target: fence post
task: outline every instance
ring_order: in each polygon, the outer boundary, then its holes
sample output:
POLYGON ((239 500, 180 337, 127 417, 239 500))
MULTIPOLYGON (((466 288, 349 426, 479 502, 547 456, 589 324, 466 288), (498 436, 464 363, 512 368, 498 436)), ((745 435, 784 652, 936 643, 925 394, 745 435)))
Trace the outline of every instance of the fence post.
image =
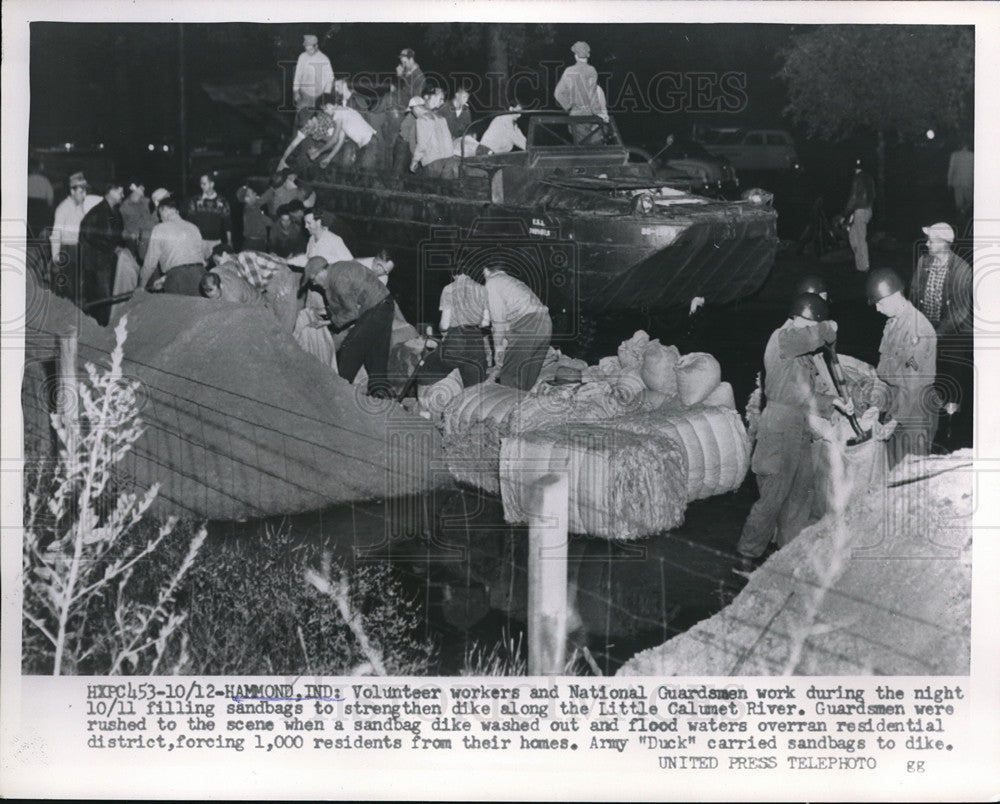
POLYGON ((59 334, 58 389, 56 396, 56 412, 61 418, 67 433, 67 442, 66 447, 70 455, 74 455, 79 438, 79 404, 77 382, 77 369, 78 333, 75 325, 70 325, 59 334))
POLYGON ((528 604, 528 675, 558 675, 563 673, 565 664, 567 615, 568 481, 566 474, 548 474, 538 479, 532 486, 529 509, 528 604))

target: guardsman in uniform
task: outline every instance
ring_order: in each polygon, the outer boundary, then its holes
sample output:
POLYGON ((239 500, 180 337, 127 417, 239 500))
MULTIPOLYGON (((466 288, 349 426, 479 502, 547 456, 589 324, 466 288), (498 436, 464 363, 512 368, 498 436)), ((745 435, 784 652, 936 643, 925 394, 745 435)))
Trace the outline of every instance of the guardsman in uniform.
POLYGON ((937 337, 933 326, 926 317, 906 299, 902 280, 891 269, 877 269, 867 278, 868 299, 887 320, 879 349, 880 358, 876 373, 889 387, 892 394, 889 411, 899 424, 888 445, 890 467, 908 454, 923 455, 929 454, 936 428, 939 403, 935 390, 937 337))
POLYGON ((737 548, 741 560, 740 571, 751 571, 774 538, 781 547, 793 540, 809 521, 815 480, 811 416, 829 420, 835 407, 848 415, 853 413, 853 404, 817 390, 818 368, 812 356, 826 344, 836 342, 837 325, 829 319, 829 309, 825 300, 813 293, 801 293, 794 298, 787 321, 771 335, 764 353, 765 376, 764 387, 766 401, 760 421, 751 467, 756 475, 760 496, 747 518, 737 548))

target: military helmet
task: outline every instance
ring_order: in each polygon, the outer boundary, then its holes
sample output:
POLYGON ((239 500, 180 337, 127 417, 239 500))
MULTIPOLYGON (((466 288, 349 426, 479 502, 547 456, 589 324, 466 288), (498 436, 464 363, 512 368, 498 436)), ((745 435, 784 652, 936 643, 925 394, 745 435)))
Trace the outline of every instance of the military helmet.
POLYGON ((826 300, 814 293, 806 292, 797 294, 792 301, 789 313, 790 317, 800 316, 808 320, 818 323, 829 319, 829 306, 826 300))
POLYGON ((872 271, 868 277, 866 284, 866 290, 869 302, 872 304, 893 294, 904 290, 904 285, 898 274, 889 268, 881 268, 872 271))
POLYGON ((829 292, 825 280, 820 276, 813 274, 809 274, 800 279, 796 286, 796 294, 810 293, 818 295, 822 293, 829 292))

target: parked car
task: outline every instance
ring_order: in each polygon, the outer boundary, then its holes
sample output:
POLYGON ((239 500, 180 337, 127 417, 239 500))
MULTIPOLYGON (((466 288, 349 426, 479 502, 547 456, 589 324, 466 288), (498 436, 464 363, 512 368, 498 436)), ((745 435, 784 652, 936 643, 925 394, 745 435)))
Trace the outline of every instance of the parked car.
POLYGON ((787 130, 779 129, 705 129, 700 135, 702 143, 708 152, 716 156, 727 158, 738 171, 794 170, 799 168, 798 156, 793 139, 787 130))
POLYGON ((740 184, 735 170, 729 159, 711 154, 702 144, 670 133, 656 157, 660 163, 672 169, 679 170, 690 177, 692 189, 697 192, 724 192, 736 189, 740 184))

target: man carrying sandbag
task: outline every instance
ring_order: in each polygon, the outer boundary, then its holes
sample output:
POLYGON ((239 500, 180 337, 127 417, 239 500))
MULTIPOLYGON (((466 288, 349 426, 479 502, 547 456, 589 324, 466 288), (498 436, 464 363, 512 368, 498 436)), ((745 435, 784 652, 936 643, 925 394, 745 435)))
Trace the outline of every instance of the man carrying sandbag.
POLYGON ((752 571, 775 537, 779 546, 788 545, 809 522, 815 476, 812 448, 813 434, 809 416, 830 420, 835 407, 846 415, 854 414, 853 402, 817 391, 818 370, 812 355, 825 345, 836 342, 837 324, 829 319, 829 309, 825 300, 813 293, 801 293, 793 299, 788 320, 769 337, 764 356, 766 403, 760 420, 751 467, 756 476, 760 495, 745 523, 737 548, 740 558, 739 571, 752 571))

